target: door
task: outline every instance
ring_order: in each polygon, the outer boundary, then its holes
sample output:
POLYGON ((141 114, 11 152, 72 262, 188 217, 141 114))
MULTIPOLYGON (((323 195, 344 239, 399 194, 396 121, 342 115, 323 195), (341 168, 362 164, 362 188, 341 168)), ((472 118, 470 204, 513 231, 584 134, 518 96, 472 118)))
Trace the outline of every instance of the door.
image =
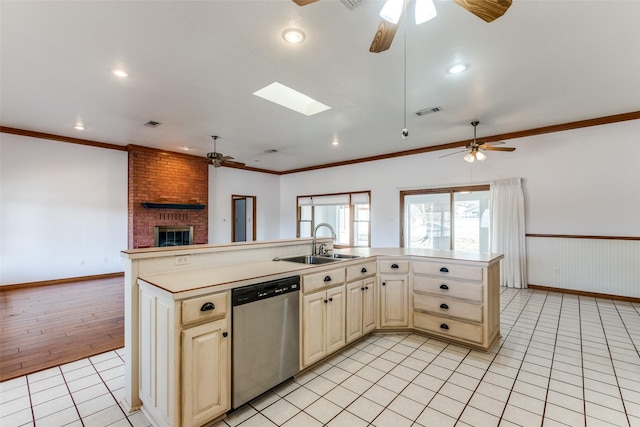
POLYGON ((363 329, 362 325, 363 317, 363 304, 364 288, 363 281, 361 280, 347 284, 346 291, 346 342, 348 343, 355 340, 363 335, 363 329))
POLYGON ((380 285, 381 318, 380 319, 381 327, 387 327, 408 326, 408 295, 407 276, 403 275, 385 275, 387 276, 380 276, 381 287, 380 285))
POLYGON ((326 313, 325 302, 326 292, 320 292, 303 296, 302 306, 303 312, 303 335, 302 362, 305 367, 320 359, 326 355, 325 346, 326 339, 325 326, 325 317, 326 313))
POLYGON ((183 406, 183 426, 199 426, 221 415, 230 408, 230 339, 228 335, 228 322, 227 317, 219 320, 184 330, 182 334, 183 348, 183 376, 182 380, 183 406))
POLYGON ((326 330, 327 337, 326 350, 327 355, 341 348, 345 345, 345 311, 346 307, 345 296, 345 285, 333 288, 326 291, 327 296, 326 311, 326 323, 327 321, 326 330))
POLYGON ((232 242, 251 241, 256 240, 256 196, 232 195, 232 216, 233 220, 232 225, 232 242))
POLYGON ((366 334, 376 329, 375 302, 375 277, 363 279, 362 284, 364 288, 362 304, 362 335, 366 334))

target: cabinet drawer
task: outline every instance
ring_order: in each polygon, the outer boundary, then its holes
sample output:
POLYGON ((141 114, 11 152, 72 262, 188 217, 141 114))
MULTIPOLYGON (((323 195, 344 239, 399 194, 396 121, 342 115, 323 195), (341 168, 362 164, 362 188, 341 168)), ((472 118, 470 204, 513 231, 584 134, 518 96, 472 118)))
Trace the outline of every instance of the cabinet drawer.
POLYGON ((333 269, 313 274, 304 275, 302 278, 302 291, 305 293, 313 292, 326 287, 338 285, 344 283, 345 279, 345 267, 333 269))
POLYGON ((459 281, 443 279, 434 277, 414 276, 414 291, 418 292, 463 299, 478 302, 483 302, 483 285, 479 283, 459 282, 459 281))
POLYGON ((482 326, 444 318, 438 316, 417 312, 414 315, 414 325, 416 328, 435 333, 439 335, 451 337, 453 339, 461 339, 474 342, 481 344, 483 343, 483 330, 482 326))
POLYGON ((459 319, 477 322, 482 322, 482 305, 465 302, 449 298, 439 297, 434 295, 414 294, 414 310, 426 311, 438 315, 442 315, 459 318, 459 319))
POLYGON ((460 279, 481 282, 483 279, 483 267, 447 263, 429 262, 418 262, 414 262, 414 274, 425 274, 443 277, 460 279))
POLYGON ((228 310, 227 303, 228 292, 221 292, 223 293, 218 293, 186 300, 182 302, 182 323, 185 324, 196 322, 204 319, 208 319, 226 316, 228 310))
POLYGON ((372 262, 363 263, 352 266, 346 267, 346 281, 349 282, 371 276, 376 274, 377 270, 376 261, 370 261, 372 262))
POLYGON ((384 260, 380 260, 379 263, 379 272, 382 273, 405 273, 405 274, 409 272, 409 261, 402 261, 384 260))

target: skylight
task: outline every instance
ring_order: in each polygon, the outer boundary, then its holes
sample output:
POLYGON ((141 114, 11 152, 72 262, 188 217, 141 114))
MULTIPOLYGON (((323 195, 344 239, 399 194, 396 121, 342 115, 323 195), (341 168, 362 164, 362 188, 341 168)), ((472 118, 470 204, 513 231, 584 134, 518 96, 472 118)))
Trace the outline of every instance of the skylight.
POLYGON ((275 82, 253 93, 262 98, 290 109, 305 115, 310 116, 327 110, 331 108, 315 100, 308 96, 277 82, 275 82))

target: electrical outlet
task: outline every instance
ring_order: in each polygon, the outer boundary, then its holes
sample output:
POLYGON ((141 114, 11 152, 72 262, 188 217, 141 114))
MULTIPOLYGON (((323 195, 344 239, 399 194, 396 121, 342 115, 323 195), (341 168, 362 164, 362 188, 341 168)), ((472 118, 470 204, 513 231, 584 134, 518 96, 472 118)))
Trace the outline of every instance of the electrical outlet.
POLYGON ((108 263, 108 257, 106 257, 103 259, 103 263, 106 264, 108 263))
POLYGON ((80 265, 85 265, 85 260, 83 259, 80 260, 80 265))
POLYGON ((180 255, 174 257, 175 263, 175 265, 186 265, 190 264, 190 255, 180 255))
POLYGON ((554 268, 554 272, 557 276, 559 273, 559 268, 557 267, 554 268))

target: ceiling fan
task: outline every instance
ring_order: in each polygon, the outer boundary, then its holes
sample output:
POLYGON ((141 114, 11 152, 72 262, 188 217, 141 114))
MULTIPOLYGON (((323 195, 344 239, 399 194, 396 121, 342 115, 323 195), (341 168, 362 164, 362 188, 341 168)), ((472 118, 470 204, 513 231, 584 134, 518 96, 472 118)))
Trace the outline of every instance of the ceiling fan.
POLYGON ((235 158, 229 156, 225 156, 222 154, 217 152, 217 140, 220 136, 214 135, 212 136, 214 143, 214 151, 207 153, 206 157, 209 159, 211 164, 216 168, 220 167, 224 163, 227 165, 232 164, 242 166, 245 164, 243 163, 231 161, 235 158))
POLYGON ((477 160, 479 161, 483 161, 488 157, 479 150, 488 151, 501 151, 510 152, 515 151, 515 147, 495 147, 494 145, 504 144, 504 141, 490 142, 485 143, 477 141, 476 132, 479 121, 474 121, 470 123, 474 129, 474 136, 472 141, 466 145, 465 150, 463 150, 441 156, 441 158, 457 154, 466 151, 467 153, 464 157, 465 161, 472 163, 477 160))
MULTIPOLYGON (((380 22, 369 50, 374 53, 379 53, 389 49, 396 33, 404 9, 410 0, 387 0, 379 15, 383 18, 380 22)), ((485 21, 490 22, 502 16, 507 10, 511 6, 512 0, 452 0, 457 4, 485 21)), ((432 0, 415 0, 416 4, 416 23, 419 24, 433 18, 437 14, 432 0)), ((319 0, 293 0, 298 6, 304 6, 315 2, 319 0)))

